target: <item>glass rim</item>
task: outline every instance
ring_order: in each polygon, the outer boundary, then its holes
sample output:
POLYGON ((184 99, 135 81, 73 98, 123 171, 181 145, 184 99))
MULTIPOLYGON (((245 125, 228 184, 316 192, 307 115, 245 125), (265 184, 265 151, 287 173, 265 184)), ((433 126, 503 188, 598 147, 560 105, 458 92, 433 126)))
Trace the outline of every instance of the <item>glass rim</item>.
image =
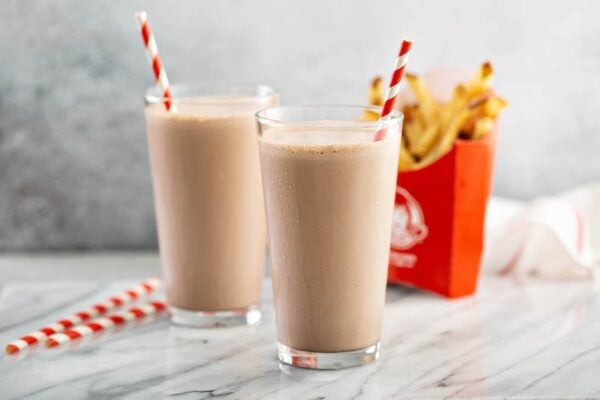
POLYGON ((195 83, 188 84, 184 83, 170 84, 172 97, 162 97, 156 85, 149 86, 144 92, 144 99, 147 105, 154 104, 158 104, 168 100, 175 104, 179 104, 183 103, 221 106, 235 104, 249 104, 257 102, 266 102, 279 97, 278 91, 270 86, 264 84, 244 83, 225 84, 195 83), (237 96, 237 95, 241 97, 225 103, 213 100, 219 97, 237 96), (181 90, 190 90, 190 93, 183 96, 179 96, 175 93, 181 90))
MULTIPOLYGON (((324 110, 328 109, 335 110, 349 109, 363 112, 367 111, 380 114, 381 110, 381 106, 346 104, 308 104, 310 105, 288 106, 276 106, 263 109, 255 113, 256 120, 259 124, 274 125, 282 125, 288 127, 296 127, 317 128, 321 129, 332 128, 331 120, 313 120, 309 119, 303 120, 298 120, 282 118, 276 118, 265 115, 276 110, 285 111, 299 111, 311 109, 319 109, 324 110)), ((362 128, 379 128, 386 125, 403 121, 404 115, 400 110, 393 110, 388 119, 384 120, 369 121, 353 120, 336 120, 335 128, 337 129, 341 126, 349 127, 354 126, 362 128)))

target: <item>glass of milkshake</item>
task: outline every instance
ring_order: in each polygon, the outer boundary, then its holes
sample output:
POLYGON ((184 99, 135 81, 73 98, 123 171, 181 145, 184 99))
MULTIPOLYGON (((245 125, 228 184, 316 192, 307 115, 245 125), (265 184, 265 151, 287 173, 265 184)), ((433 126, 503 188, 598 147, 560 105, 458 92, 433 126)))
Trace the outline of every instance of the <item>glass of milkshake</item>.
POLYGON ((365 364, 377 360, 384 303, 402 118, 401 113, 395 112, 386 121, 366 122, 360 118, 367 112, 379 113, 379 109, 359 106, 273 107, 259 112, 259 148, 270 242, 270 259, 277 327, 279 358, 284 363, 306 368, 333 369, 365 364))
POLYGON ((172 89, 172 110, 167 111, 156 89, 149 89, 145 95, 146 105, 145 112, 161 261, 167 298, 173 323, 184 325, 206 327, 251 324, 260 320, 260 298, 264 264, 266 229, 254 114, 262 108, 278 105, 277 95, 267 86, 211 87, 187 85, 173 85, 172 89))

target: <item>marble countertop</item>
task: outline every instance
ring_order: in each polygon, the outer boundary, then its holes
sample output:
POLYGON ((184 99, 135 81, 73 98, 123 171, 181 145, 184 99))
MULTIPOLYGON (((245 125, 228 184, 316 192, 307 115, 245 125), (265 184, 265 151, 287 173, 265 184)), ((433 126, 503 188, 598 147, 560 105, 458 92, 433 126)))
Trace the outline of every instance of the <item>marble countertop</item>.
MULTIPOLYGON (((381 359, 373 365, 338 371, 311 371, 282 366, 276 360, 275 330, 269 282, 265 285, 262 323, 253 327, 201 330, 170 326, 165 317, 97 336, 58 350, 36 349, 29 354, 18 357, 5 356, 0 366, 0 399, 118 398, 123 399, 171 398, 176 399, 295 399, 512 398, 600 398, 598 370, 600 363, 600 296, 590 282, 542 282, 533 280, 519 282, 506 278, 483 276, 477 296, 462 300, 450 301, 411 289, 396 286, 388 289, 383 330, 381 359)), ((156 273, 159 264, 155 254, 116 254, 69 256, 0 256, 0 342, 4 343, 101 299, 137 280, 156 273)))

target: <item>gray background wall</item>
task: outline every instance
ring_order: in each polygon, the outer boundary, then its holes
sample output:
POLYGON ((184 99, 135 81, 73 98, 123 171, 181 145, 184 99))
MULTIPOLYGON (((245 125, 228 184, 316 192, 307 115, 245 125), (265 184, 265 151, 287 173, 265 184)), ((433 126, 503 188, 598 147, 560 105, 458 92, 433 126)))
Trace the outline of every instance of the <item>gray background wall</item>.
POLYGON ((387 75, 400 38, 410 36, 415 44, 409 69, 422 71, 441 65, 475 66, 489 57, 497 69, 496 89, 511 102, 503 121, 496 175, 495 194, 521 198, 556 192, 600 178, 600 78, 600 1, 416 1, 236 0, 134 1, 2 0, 0 8, 0 250, 21 250, 111 248, 144 248, 156 245, 144 127, 141 93, 152 81, 132 14, 136 9, 147 9, 172 81, 261 81, 279 88, 285 103, 322 102, 364 103, 367 81, 378 72, 387 75))

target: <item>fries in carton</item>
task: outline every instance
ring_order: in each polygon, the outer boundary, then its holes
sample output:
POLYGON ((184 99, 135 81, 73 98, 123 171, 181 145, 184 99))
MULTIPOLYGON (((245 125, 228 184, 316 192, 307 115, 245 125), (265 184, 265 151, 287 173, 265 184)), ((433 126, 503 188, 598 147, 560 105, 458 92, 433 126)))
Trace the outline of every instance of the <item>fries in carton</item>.
MULTIPOLYGON (((507 103, 493 92, 490 83, 493 71, 490 63, 484 63, 470 80, 457 84, 449 100, 443 101, 432 94, 426 79, 412 74, 406 74, 407 83, 416 101, 400 101, 405 117, 400 156, 388 278, 389 282, 407 284, 453 298, 474 294, 476 288, 483 245, 483 227, 487 201, 490 193, 499 114, 507 103)), ((372 83, 370 100, 379 98, 373 93, 379 89, 372 83)))

